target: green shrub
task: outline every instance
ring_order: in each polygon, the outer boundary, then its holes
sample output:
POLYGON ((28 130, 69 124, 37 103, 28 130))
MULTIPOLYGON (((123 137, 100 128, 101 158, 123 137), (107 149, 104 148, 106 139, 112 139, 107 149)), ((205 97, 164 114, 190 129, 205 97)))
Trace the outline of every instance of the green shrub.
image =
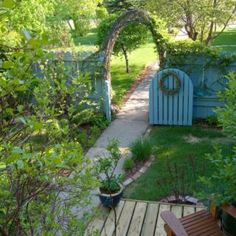
POLYGON ((135 161, 144 161, 150 158, 150 157, 152 153, 152 145, 149 138, 139 138, 133 143, 132 144, 130 148, 132 155, 135 161))
POLYGON ((206 119, 207 124, 210 126, 215 126, 219 125, 219 124, 218 120, 216 116, 212 115, 213 116, 208 116, 206 119))
POLYGON ((134 160, 131 158, 132 159, 127 159, 124 161, 123 168, 125 171, 130 171, 134 168, 135 164, 134 160))

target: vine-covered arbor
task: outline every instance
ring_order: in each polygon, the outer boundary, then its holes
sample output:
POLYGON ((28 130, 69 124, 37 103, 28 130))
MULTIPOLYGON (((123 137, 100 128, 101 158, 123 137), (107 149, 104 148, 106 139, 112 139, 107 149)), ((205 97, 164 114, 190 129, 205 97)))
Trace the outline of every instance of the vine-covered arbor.
POLYGON ((103 44, 100 51, 100 55, 102 55, 103 61, 102 59, 103 67, 102 75, 103 83, 102 81, 103 86, 104 98, 104 107, 107 118, 111 121, 111 98, 110 94, 111 86, 110 79, 111 81, 110 70, 110 65, 113 48, 121 30, 124 27, 130 23, 137 22, 146 25, 150 31, 152 35, 154 43, 156 44, 157 50, 158 55, 161 63, 164 56, 165 40, 161 34, 158 30, 158 26, 156 21, 146 12, 142 10, 129 10, 121 15, 114 23, 103 44))

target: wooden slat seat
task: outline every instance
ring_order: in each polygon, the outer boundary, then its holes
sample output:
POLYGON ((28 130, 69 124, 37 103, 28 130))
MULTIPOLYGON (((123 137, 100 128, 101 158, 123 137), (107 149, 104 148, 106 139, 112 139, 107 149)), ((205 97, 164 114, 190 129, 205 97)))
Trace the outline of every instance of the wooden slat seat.
POLYGON ((173 213, 166 211, 161 213, 161 217, 165 222, 166 223, 165 228, 168 236, 180 236, 184 235, 191 236, 222 236, 224 235, 222 231, 220 229, 215 219, 211 214, 211 213, 205 210, 204 210, 197 212, 184 217, 180 219, 177 219, 173 213))

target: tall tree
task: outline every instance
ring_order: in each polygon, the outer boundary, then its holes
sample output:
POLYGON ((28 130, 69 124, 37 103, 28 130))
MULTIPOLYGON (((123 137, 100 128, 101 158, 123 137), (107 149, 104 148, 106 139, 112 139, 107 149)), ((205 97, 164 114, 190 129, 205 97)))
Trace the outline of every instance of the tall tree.
POLYGON ((117 12, 130 10, 134 8, 136 4, 134 3, 137 1, 133 0, 105 0, 104 3, 105 7, 107 8, 110 13, 114 13, 117 12))
POLYGON ((81 35, 81 36, 87 33, 91 27, 91 21, 96 18, 96 12, 97 8, 101 6, 102 0, 71 0, 63 1, 65 0, 60 0, 63 5, 64 5, 62 11, 63 13, 67 19, 71 18, 73 20, 75 31, 75 33, 81 35))
MULTIPOLYGON (((129 62, 128 53, 134 50, 147 41, 148 37, 148 31, 147 27, 139 23, 130 23, 130 24, 124 27, 121 31, 115 44, 113 51, 114 54, 118 55, 120 54, 124 56, 126 67, 126 72, 129 73, 129 62)), ((98 42, 97 40, 98 45, 102 45, 102 44, 104 40, 107 36, 113 24, 117 18, 117 15, 111 15, 103 21, 101 23, 98 28, 98 42)))
POLYGON ((58 0, 17 0, 16 1, 10 0, 5 0, 0 3, 0 11, 1 17, 0 26, 0 44, 7 45, 11 47, 15 47, 19 46, 23 44, 25 39, 33 38, 34 36, 45 35, 45 39, 49 40, 52 39, 54 44, 61 43, 58 41, 62 40, 62 35, 68 38, 70 37, 69 33, 66 29, 64 18, 60 10, 62 6, 58 0))
POLYGON ((163 18, 167 21, 169 26, 183 25, 188 35, 188 37, 195 41, 195 40, 199 40, 208 44, 222 32, 223 32, 230 21, 235 18, 236 8, 236 2, 233 0, 174 0, 145 0, 144 7, 154 13, 163 18))

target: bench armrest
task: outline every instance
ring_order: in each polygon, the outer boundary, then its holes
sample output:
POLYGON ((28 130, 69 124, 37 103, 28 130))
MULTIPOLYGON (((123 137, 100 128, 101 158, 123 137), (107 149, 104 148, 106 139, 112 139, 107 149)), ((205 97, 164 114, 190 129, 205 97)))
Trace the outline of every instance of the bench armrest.
POLYGON ((181 223, 172 212, 166 211, 165 211, 161 213, 161 217, 164 221, 166 223, 176 236, 188 236, 188 235, 185 230, 182 224, 181 223))

